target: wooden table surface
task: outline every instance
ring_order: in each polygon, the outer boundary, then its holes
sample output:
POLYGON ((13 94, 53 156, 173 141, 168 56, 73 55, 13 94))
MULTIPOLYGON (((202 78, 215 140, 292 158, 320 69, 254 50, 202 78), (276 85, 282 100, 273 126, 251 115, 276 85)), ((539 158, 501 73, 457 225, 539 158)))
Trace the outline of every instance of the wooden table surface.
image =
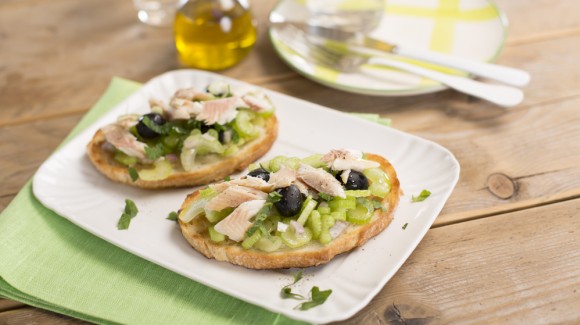
MULTIPOLYGON (((580 323, 580 0, 531 1, 527 0, 496 0, 510 19, 509 37, 499 63, 525 69, 532 74, 532 82, 525 88, 526 100, 516 108, 505 110, 453 91, 412 97, 384 98, 353 95, 323 87, 300 76, 288 68, 275 54, 266 36, 266 17, 274 1, 254 1, 254 12, 260 23, 260 36, 256 47, 241 64, 219 73, 342 111, 378 113, 393 120, 393 127, 440 143, 455 154, 462 167, 459 183, 432 228, 406 263, 366 308, 345 323, 391 324, 410 323, 512 323, 519 324, 580 323)), ((145 26, 137 21, 130 1, 108 0, 2 0, 0 4, 0 177, 0 210, 4 209, 26 182, 104 91, 113 76, 119 76, 143 82, 161 73, 178 68, 171 30, 145 26)), ((0 298, 0 324, 42 323, 75 324, 80 321, 0 298)))

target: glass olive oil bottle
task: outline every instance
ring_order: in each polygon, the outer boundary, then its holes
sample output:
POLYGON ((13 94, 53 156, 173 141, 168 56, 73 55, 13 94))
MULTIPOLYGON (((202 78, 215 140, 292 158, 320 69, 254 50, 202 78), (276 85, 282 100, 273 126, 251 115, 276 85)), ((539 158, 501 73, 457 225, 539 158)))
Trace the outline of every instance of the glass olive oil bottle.
POLYGON ((191 67, 210 70, 219 70, 233 66, 246 56, 253 46, 256 40, 256 26, 246 1, 240 0, 189 0, 178 10, 174 24, 174 32, 176 48, 180 62, 185 65, 191 67))

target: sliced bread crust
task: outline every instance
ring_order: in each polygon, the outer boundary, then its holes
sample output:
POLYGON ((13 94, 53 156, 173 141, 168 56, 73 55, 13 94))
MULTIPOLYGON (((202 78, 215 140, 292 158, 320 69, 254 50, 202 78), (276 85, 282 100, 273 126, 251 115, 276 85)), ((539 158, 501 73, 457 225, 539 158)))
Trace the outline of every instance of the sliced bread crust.
POLYGON ((239 151, 231 156, 222 158, 214 162, 202 165, 198 168, 192 171, 175 171, 168 177, 162 180, 148 181, 140 179, 133 182, 128 172, 128 168, 115 161, 112 151, 105 150, 103 146, 106 142, 103 132, 101 130, 97 131, 87 146, 87 152, 90 159, 93 164, 99 171, 110 179, 114 181, 146 189, 153 189, 202 185, 221 180, 235 172, 244 170, 248 165, 262 156, 271 148, 278 134, 278 122, 276 116, 273 115, 265 119, 265 127, 259 137, 242 146, 239 151))
MULTIPOLYGON (((387 211, 377 210, 369 223, 364 225, 351 225, 338 237, 326 245, 314 243, 295 249, 290 249, 268 253, 253 249, 243 249, 239 243, 229 240, 217 243, 211 240, 208 233, 209 222, 204 218, 198 217, 187 223, 178 220, 183 235, 191 246, 208 258, 223 261, 253 269, 274 269, 279 268, 308 267, 323 264, 328 262, 337 255, 351 250, 362 245, 385 229, 390 224, 399 201, 400 193, 400 185, 395 170, 388 160, 380 156, 366 153, 366 159, 380 163, 380 167, 388 174, 391 184, 391 191, 382 201, 383 205, 387 207, 387 211)), ((187 197, 181 207, 180 211, 199 198, 200 194, 197 190, 187 197)))

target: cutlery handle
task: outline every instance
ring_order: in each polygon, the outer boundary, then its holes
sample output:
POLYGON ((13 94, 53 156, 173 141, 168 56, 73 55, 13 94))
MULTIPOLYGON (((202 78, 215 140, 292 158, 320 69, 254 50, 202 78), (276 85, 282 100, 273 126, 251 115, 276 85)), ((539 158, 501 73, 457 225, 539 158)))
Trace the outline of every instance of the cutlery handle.
POLYGON ((367 63, 381 65, 392 67, 434 80, 442 83, 449 87, 464 93, 478 97, 504 107, 512 107, 522 102, 524 96, 522 90, 512 87, 500 85, 488 84, 463 77, 454 76, 402 62, 384 58, 376 57, 371 57, 367 63))
POLYGON ((484 77, 493 80, 520 87, 528 84, 530 80, 530 74, 522 70, 490 63, 475 61, 430 51, 396 47, 393 51, 393 53, 410 58, 425 61, 452 68, 468 72, 478 76, 484 77))

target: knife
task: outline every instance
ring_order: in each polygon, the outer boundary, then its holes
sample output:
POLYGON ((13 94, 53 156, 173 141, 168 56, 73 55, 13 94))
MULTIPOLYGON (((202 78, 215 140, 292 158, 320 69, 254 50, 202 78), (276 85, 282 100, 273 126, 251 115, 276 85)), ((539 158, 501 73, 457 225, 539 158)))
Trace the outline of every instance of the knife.
POLYGON ((384 41, 367 36, 363 33, 346 31, 341 29, 309 24, 300 22, 292 22, 287 21, 274 23, 273 25, 291 25, 302 30, 312 37, 340 42, 352 46, 381 51, 404 57, 435 64, 467 72, 474 75, 505 83, 510 85, 522 87, 528 84, 530 80, 530 75, 525 71, 505 66, 457 57, 436 52, 425 50, 406 48, 384 41))

